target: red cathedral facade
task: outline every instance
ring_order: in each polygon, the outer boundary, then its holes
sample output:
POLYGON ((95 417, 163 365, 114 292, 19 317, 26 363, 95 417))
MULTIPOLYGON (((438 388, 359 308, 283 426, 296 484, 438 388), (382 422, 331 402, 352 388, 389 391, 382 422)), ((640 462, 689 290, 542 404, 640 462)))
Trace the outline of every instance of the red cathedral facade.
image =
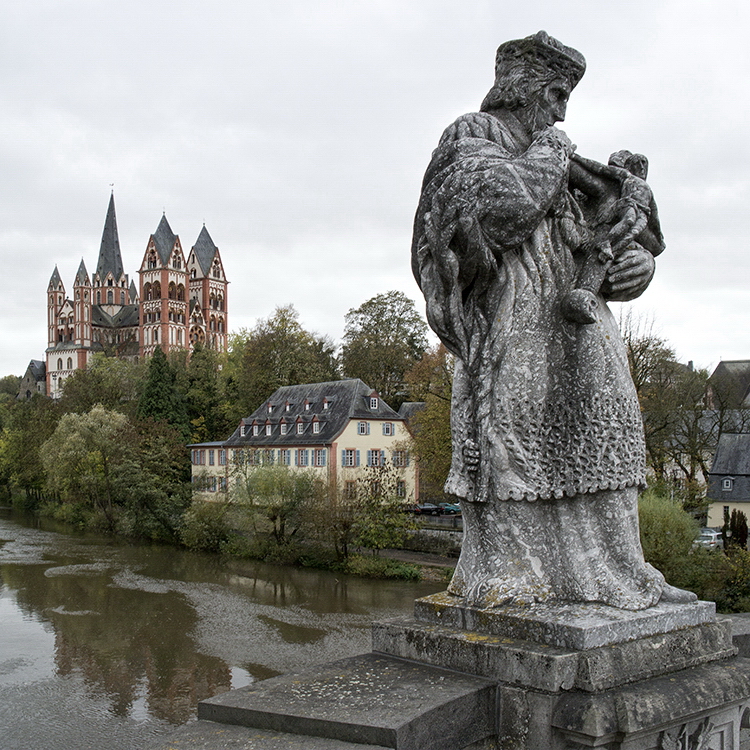
POLYGON ((139 286, 123 271, 113 194, 109 203, 95 274, 91 278, 82 259, 74 281, 72 298, 68 296, 56 266, 47 289, 48 346, 46 352, 46 370, 47 394, 55 399, 61 395, 63 383, 75 370, 85 368, 94 352, 125 358, 136 358, 150 355, 158 345, 165 353, 177 349, 192 350, 196 343, 220 351, 227 351, 227 281, 219 251, 204 225, 186 258, 178 235, 174 234, 165 215, 149 239, 139 271, 139 286))

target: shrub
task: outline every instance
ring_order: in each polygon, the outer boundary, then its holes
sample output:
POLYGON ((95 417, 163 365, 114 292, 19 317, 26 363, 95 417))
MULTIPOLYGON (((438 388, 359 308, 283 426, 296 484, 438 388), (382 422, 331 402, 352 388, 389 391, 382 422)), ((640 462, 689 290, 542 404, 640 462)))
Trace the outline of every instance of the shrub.
POLYGON ((693 543, 699 532, 698 526, 692 517, 683 510, 680 504, 648 489, 641 497, 639 503, 639 517, 641 541, 645 559, 662 572, 669 583, 679 585, 676 581, 683 575, 686 562, 693 549, 693 543))
POLYGON ((393 579, 413 581, 418 581, 421 577, 419 569, 415 566, 385 558, 370 556, 353 555, 348 558, 344 571, 351 574, 363 577, 381 579, 393 579))
POLYGON ((185 514, 180 531, 180 538, 183 544, 190 549, 196 551, 219 552, 229 541, 232 536, 231 530, 227 521, 227 504, 206 502, 198 500, 194 502, 185 514))

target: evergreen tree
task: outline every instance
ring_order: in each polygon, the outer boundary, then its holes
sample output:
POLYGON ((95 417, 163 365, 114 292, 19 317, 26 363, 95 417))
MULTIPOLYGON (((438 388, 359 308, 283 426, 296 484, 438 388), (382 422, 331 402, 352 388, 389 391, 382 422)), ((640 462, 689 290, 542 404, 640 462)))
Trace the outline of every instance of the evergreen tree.
POLYGON ((181 390, 177 387, 175 370, 169 363, 161 348, 157 346, 149 362, 147 377, 139 400, 137 416, 142 420, 164 421, 188 437, 189 430, 185 398, 181 390))

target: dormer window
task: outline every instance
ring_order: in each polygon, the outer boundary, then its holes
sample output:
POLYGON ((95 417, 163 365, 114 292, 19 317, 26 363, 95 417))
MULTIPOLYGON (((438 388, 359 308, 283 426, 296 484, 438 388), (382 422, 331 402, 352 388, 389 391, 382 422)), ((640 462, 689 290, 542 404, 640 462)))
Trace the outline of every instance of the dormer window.
POLYGON ((240 428, 240 436, 243 437, 246 435, 246 427, 245 425, 241 425, 240 428))
POLYGON ((271 436, 272 432, 272 425, 270 424, 266 424, 265 427, 265 435, 267 436, 271 436))
POLYGON ((304 409, 305 411, 309 411, 311 407, 311 403, 310 402, 306 400, 304 404, 304 409))
POLYGON ((313 422, 313 433, 317 435, 320 431, 321 423, 316 421, 317 422, 313 422))
POLYGON ((731 491, 733 488, 733 478, 727 477, 722 480, 722 490, 725 491, 731 491))
POLYGON ((286 435, 288 430, 288 425, 285 423, 281 423, 280 426, 280 434, 282 435, 286 435))
POLYGON ((267 406, 267 413, 272 413, 273 408, 272 404, 269 403, 267 406))
POLYGON ((370 409, 373 410, 377 410, 378 408, 378 403, 379 399, 376 397, 370 397, 369 401, 370 409))
POLYGON ((259 434, 259 425, 253 425, 253 436, 258 436, 259 434))
POLYGON ((330 402, 326 399, 324 398, 322 406, 323 410, 328 410, 330 402))
POLYGON ((296 430, 297 434, 303 434, 304 429, 304 425, 302 422, 298 422, 296 427, 298 428, 296 430))
POLYGON ((291 409, 291 404, 288 402, 286 402, 285 405, 285 412, 289 412, 291 409))

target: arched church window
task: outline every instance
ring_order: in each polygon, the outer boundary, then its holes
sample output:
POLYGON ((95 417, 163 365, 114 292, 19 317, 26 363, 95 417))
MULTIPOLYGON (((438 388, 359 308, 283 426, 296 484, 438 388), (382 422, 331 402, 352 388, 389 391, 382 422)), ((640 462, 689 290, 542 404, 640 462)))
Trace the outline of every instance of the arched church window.
POLYGON ((109 304, 113 304, 113 291, 108 289, 107 294, 107 303, 109 304))
POLYGON ((57 368, 58 370, 62 370, 63 368, 63 362, 62 358, 58 358, 57 363, 57 368))
POLYGON ((67 369, 69 370, 73 369, 73 363, 72 358, 68 357, 67 362, 67 369))
POLYGON ((101 292, 99 291, 97 291, 96 298, 97 300, 97 304, 100 305, 101 303, 101 292))

